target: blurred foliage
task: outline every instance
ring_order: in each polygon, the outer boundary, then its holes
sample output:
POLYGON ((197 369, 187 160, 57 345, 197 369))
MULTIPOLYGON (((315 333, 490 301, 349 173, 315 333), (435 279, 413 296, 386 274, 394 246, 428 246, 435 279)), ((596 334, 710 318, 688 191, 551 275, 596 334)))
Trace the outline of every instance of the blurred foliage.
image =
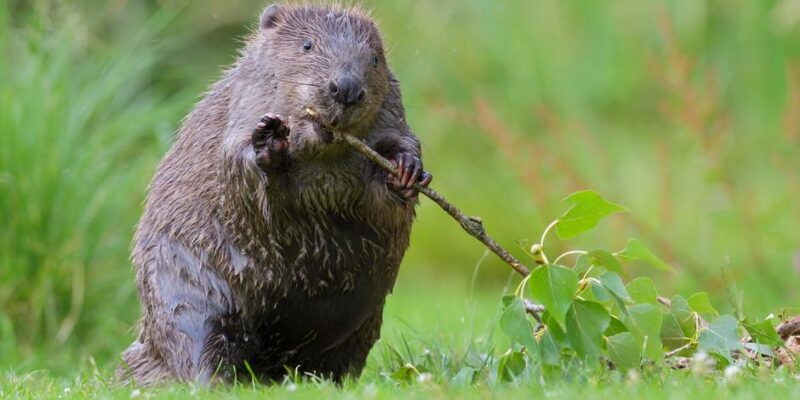
MULTIPOLYGON (((561 199, 568 193, 590 187, 633 210, 599 229, 591 244, 620 249, 630 235, 643 239, 677 271, 654 275, 659 291, 708 289, 718 304, 743 302, 744 312, 759 315, 799 303, 800 295, 793 285, 800 273, 800 206, 800 14, 799 1, 701 0, 638 1, 478 0, 400 1, 365 1, 382 27, 393 68, 403 85, 409 121, 424 143, 426 167, 435 174, 434 186, 462 209, 483 218, 490 233, 507 246, 531 238, 564 209, 561 199)), ((252 0, 203 1, 129 0, 98 1, 14 0, 0 4, 0 307, 0 364, 29 368, 57 365, 69 368, 70 356, 91 355, 110 363, 134 334, 130 327, 139 313, 127 251, 148 181, 182 117, 224 66, 234 61, 240 37, 253 27, 264 2, 252 0)), ((473 267, 485 250, 431 203, 423 200, 409 251, 387 315, 417 315, 420 297, 435 303, 447 293, 464 293, 477 272, 478 291, 497 291, 509 277, 508 268, 490 256, 478 272, 473 267)), ((561 249, 582 247, 583 239, 549 244, 561 249)), ((438 320, 433 311, 419 321, 438 320)))
POLYGON ((91 341, 94 336, 124 332, 136 318, 135 292, 127 259, 130 238, 150 174, 161 153, 168 147, 176 119, 190 103, 192 97, 165 93, 152 88, 157 66, 173 43, 169 39, 155 43, 152 39, 175 19, 175 11, 162 11, 152 16, 112 46, 100 40, 82 15, 66 6, 14 14, 4 7, 0 11, 0 22, 4 57, 0 69, 3 79, 0 88, 0 131, 4 132, 0 146, 0 207, 3 217, 3 228, 0 232, 0 294, 3 357, 13 361, 30 357, 34 345, 45 345, 45 351, 67 343, 85 345, 88 352, 101 350, 106 343, 91 341))

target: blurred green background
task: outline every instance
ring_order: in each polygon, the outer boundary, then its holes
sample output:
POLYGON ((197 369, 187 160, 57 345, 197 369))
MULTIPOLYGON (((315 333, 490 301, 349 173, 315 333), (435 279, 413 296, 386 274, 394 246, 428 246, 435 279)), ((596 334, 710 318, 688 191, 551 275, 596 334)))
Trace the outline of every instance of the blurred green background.
MULTIPOLYGON (((524 258, 519 242, 537 238, 546 225, 566 209, 560 200, 572 191, 590 188, 633 211, 605 222, 597 231, 569 242, 548 239, 548 253, 578 248, 622 248, 628 237, 638 237, 676 268, 667 274, 633 264, 626 266, 629 276, 652 275, 663 294, 708 290, 722 310, 741 307, 747 315, 762 316, 800 305, 800 206, 800 0, 565 1, 561 0, 366 0, 383 31, 393 69, 402 83, 410 123, 422 140, 426 166, 436 176, 433 186, 466 212, 483 217, 489 233, 524 258)), ((0 4, 0 367, 22 372, 43 368, 68 376, 79 362, 113 366, 120 351, 135 337, 133 326, 139 314, 128 249, 149 180, 184 114, 236 56, 241 37, 254 27, 265 1, 103 1, 7 0, 0 4)), ((388 304, 384 337, 390 340, 409 333, 448 338, 468 347, 473 334, 488 334, 500 296, 512 278, 508 268, 491 255, 479 264, 485 249, 432 203, 424 199, 396 289, 388 304)))

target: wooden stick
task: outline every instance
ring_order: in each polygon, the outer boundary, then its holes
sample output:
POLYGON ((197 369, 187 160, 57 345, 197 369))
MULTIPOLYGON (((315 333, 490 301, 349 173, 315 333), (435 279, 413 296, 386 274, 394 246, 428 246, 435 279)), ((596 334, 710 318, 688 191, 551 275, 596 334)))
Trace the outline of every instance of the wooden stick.
MULTIPOLYGON (((530 270, 489 236, 485 233, 481 218, 467 216, 460 210, 449 202, 441 195, 430 187, 419 185, 416 181, 412 187, 432 200, 457 221, 466 232, 480 241, 518 273, 524 277, 530 274, 530 270)), ((383 157, 359 139, 349 134, 341 132, 333 131, 336 140, 341 141, 345 143, 377 164, 381 168, 390 173, 396 173, 396 167, 388 160, 383 157)))

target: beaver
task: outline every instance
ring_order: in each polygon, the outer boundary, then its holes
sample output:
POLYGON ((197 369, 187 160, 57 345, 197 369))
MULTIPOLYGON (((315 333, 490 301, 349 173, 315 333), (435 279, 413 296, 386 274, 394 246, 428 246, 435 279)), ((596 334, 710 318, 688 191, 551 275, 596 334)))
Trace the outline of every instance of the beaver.
POLYGON ((253 375, 265 381, 279 380, 290 370, 340 381, 347 376, 358 376, 380 331, 384 301, 392 288, 409 239, 418 196, 412 184, 427 185, 433 177, 423 171, 420 142, 407 124, 398 81, 388 67, 379 30, 366 11, 358 8, 285 4, 268 6, 237 60, 188 115, 150 184, 143 214, 135 232, 132 258, 143 315, 137 340, 123 353, 118 378, 146 386, 169 381, 222 382, 253 375), (396 172, 388 174, 332 137, 331 129, 354 135, 396 164, 396 172))

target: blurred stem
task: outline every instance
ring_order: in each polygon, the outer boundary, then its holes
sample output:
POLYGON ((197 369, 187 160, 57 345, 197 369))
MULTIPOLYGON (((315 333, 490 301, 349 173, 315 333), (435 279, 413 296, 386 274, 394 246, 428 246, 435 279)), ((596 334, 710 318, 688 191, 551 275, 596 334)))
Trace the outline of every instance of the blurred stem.
POLYGON ((665 354, 665 358, 669 358, 673 357, 677 355, 683 351, 690 348, 690 347, 695 344, 691 340, 690 342, 683 345, 673 350, 666 353, 665 354))
POLYGON ((530 274, 526 276, 525 276, 517 287, 515 291, 515 296, 519 298, 524 300, 524 290, 527 283, 531 276, 530 274))
MULTIPOLYGON (((483 226, 481 218, 467 216, 459 209, 450 203, 436 191, 429 187, 420 185, 415 182, 412 187, 432 200, 457 221, 466 232, 480 241, 518 273, 524 277, 529 276, 530 270, 487 234, 483 226)), ((359 139, 343 132, 332 130, 337 140, 342 141, 377 164, 381 168, 390 173, 395 173, 396 170, 392 163, 383 157, 359 139)))
POLYGON ((543 247, 547 235, 551 229, 557 225, 560 221, 558 219, 553 221, 546 227, 546 228, 543 233, 539 243, 540 247, 543 247))
POLYGON ((559 261, 563 258, 567 256, 574 255, 585 255, 589 253, 587 251, 579 250, 572 250, 574 251, 569 251, 561 254, 554 260, 553 264, 558 264, 559 261))

